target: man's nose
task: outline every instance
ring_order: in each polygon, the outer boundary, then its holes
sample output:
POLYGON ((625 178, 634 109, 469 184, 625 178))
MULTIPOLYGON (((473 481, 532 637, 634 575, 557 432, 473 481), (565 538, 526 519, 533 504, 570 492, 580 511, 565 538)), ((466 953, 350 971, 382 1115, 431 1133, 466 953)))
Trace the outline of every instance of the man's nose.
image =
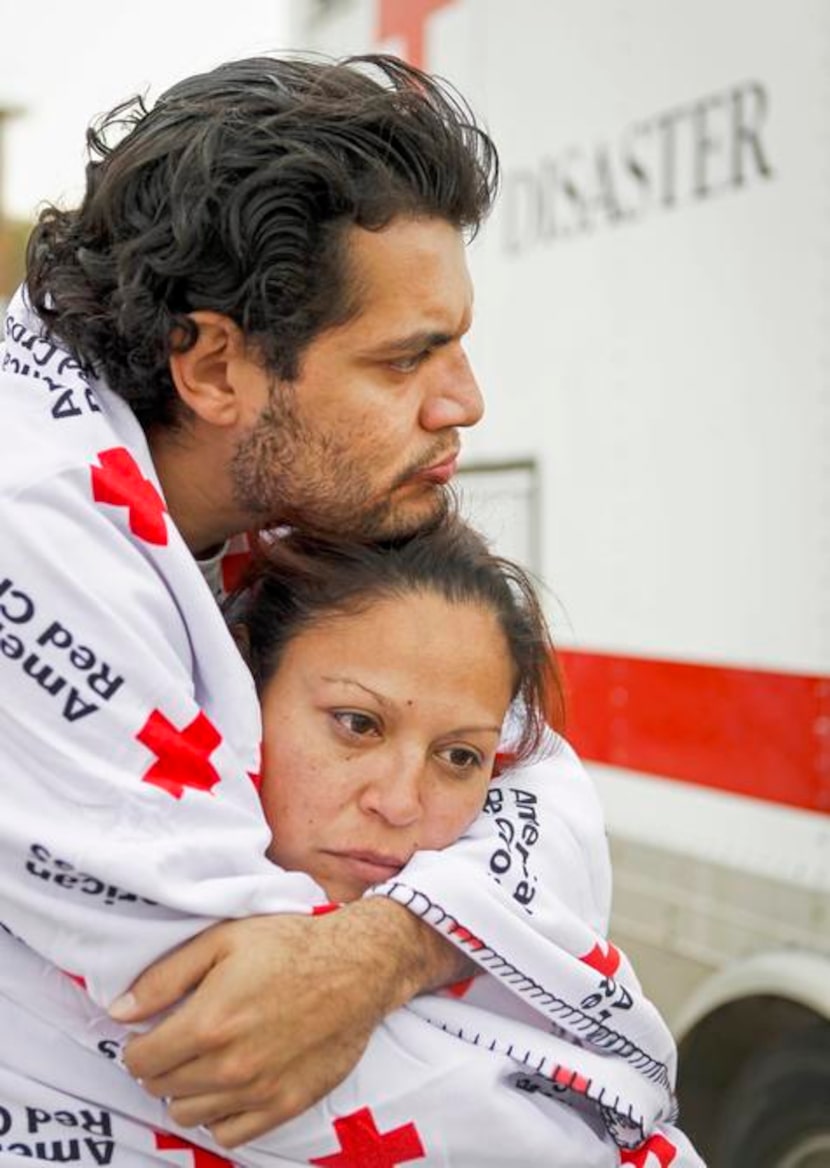
POLYGON ((455 350, 448 348, 435 363, 433 379, 429 383, 421 408, 420 422, 423 429, 430 432, 459 427, 474 426, 483 416, 484 408, 483 398, 465 352, 459 345, 455 350))

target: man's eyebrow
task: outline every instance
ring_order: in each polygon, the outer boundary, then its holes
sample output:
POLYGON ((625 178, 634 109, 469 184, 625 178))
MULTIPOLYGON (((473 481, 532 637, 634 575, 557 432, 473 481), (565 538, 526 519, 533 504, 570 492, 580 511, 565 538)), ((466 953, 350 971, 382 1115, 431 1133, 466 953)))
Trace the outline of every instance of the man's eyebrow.
POLYGON ((344 684, 359 688, 373 697, 383 706, 388 706, 390 703, 388 698, 353 678, 343 675, 323 675, 322 680, 329 682, 344 684))
POLYGON ((381 342, 366 351, 368 355, 381 354, 387 355, 391 354, 421 352, 425 350, 440 347, 449 343, 455 339, 453 334, 428 330, 420 330, 402 337, 392 338, 381 342))

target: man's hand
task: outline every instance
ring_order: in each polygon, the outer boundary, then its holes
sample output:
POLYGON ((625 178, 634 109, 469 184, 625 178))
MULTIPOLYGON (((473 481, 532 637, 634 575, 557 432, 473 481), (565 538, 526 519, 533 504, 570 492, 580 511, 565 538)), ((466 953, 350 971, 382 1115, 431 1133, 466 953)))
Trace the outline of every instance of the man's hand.
POLYGON ((149 1032, 129 1041, 123 1058, 129 1070, 153 1096, 170 1099, 169 1114, 183 1127, 206 1125, 218 1143, 228 1149, 251 1140, 304 1111, 340 1083, 359 1060, 375 1027, 390 1012, 422 991, 444 985, 469 973, 467 962, 459 952, 404 907, 376 896, 319 917, 272 916, 225 922, 210 929, 150 967, 110 1011, 116 1019, 128 1023, 146 1020, 192 992, 179 1008, 149 1032))

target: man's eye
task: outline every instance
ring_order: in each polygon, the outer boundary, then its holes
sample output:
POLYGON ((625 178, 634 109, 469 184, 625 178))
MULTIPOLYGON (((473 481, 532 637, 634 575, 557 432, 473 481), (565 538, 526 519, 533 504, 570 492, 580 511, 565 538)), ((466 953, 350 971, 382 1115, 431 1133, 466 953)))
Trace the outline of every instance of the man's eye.
POLYGON ((429 354, 429 350, 413 355, 402 357, 389 362, 391 368, 400 373, 408 373, 415 372, 429 354))
POLYGON ((469 770, 481 767, 484 761, 482 755, 478 752, 468 747, 453 746, 440 752, 440 756, 456 770, 469 770))
POLYGON ((345 730, 350 734, 361 737, 379 735, 380 727, 378 719, 371 715, 360 711, 344 710, 337 710, 332 712, 333 719, 345 730))

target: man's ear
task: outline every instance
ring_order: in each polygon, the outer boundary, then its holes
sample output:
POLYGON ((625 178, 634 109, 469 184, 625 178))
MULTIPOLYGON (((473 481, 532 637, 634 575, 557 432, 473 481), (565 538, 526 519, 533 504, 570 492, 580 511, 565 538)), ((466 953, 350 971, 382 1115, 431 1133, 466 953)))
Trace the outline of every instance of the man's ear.
POLYGON ((198 330, 196 342, 184 352, 172 352, 169 361, 170 374, 182 403, 196 416, 214 426, 232 426, 238 421, 240 414, 240 386, 238 382, 239 360, 245 357, 245 338, 240 328, 229 317, 213 311, 203 310, 187 314, 198 330))

